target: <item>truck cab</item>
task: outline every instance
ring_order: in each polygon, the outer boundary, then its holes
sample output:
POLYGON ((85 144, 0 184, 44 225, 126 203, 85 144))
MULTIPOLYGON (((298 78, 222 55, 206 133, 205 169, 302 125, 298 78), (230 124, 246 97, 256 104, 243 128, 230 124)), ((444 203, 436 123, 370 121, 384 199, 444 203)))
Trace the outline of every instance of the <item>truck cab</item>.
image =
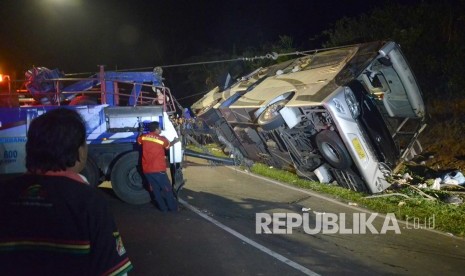
MULTIPOLYGON (((150 197, 145 187, 139 164, 139 149, 137 138, 140 132, 147 131, 146 124, 152 121, 158 121, 163 129, 162 134, 170 140, 179 136, 169 117, 176 111, 173 97, 168 87, 164 86, 159 69, 149 72, 127 72, 105 71, 103 67, 92 76, 83 78, 67 77, 58 70, 50 70, 44 67, 37 67, 26 72, 26 93, 18 91, 9 91, 8 98, 17 100, 5 102, 0 106, 0 174, 17 174, 25 172, 25 148, 28 126, 34 118, 52 109, 62 107, 76 110, 86 122, 87 142, 89 146, 87 163, 83 173, 94 187, 105 181, 111 181, 112 187, 116 195, 125 202, 137 204, 150 202, 150 197), (31 95, 27 102, 21 97, 26 94, 31 95)), ((176 143, 170 149, 167 161, 176 169, 182 160, 183 150, 180 143, 176 143)), ((173 186, 176 181, 182 182, 182 170, 177 170, 172 176, 173 186)))

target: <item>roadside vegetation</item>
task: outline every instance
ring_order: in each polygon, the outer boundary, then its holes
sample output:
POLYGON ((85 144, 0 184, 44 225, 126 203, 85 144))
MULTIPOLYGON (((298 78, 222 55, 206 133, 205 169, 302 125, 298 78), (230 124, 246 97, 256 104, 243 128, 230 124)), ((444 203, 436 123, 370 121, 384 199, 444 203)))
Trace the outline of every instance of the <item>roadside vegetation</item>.
MULTIPOLYGON (((463 75, 465 71, 465 0, 446 0, 441 2, 435 1, 424 1, 420 4, 413 5, 388 4, 356 18, 342 18, 334 23, 334 27, 316 36, 309 38, 310 49, 338 46, 378 40, 393 40, 400 44, 411 65, 422 90, 428 113, 427 127, 419 138, 424 151, 414 160, 403 165, 391 188, 382 193, 383 197, 376 197, 348 190, 338 186, 319 183, 302 179, 290 172, 270 168, 262 164, 254 164, 250 169, 253 173, 313 191, 326 194, 345 202, 357 205, 379 213, 395 213, 397 218, 404 220, 408 217, 423 218, 435 217, 435 229, 465 238, 465 203, 448 203, 446 199, 454 195, 465 201, 464 187, 459 186, 438 191, 429 188, 419 189, 418 184, 426 183, 429 187, 435 178, 451 170, 459 170, 465 173, 465 140, 463 136, 465 132, 465 79, 463 75), (402 178, 408 173, 413 178, 406 181, 402 178)), ((189 79, 206 80, 215 80, 226 71, 234 78, 254 68, 268 65, 269 60, 259 60, 253 63, 232 66, 214 67, 190 68, 189 79)), ((235 56, 252 56, 270 52, 289 53, 298 50, 309 50, 299 45, 294 45, 292 38, 284 35, 275 43, 264 43, 262 49, 234 49, 235 56)), ((208 91, 219 83, 205 82, 197 84, 196 91, 208 91)), ((212 56, 192 57, 201 60, 221 59, 232 55, 216 52, 212 56)))
MULTIPOLYGON (((195 62, 209 60, 222 60, 240 57, 262 56, 267 53, 293 53, 297 51, 324 48, 380 40, 393 40, 400 44, 414 72, 422 91, 427 108, 427 127, 420 137, 420 141, 423 147, 424 162, 427 167, 439 174, 447 170, 465 170, 465 140, 462 135, 465 131, 465 79, 463 75, 465 71, 465 16, 465 0, 449 0, 439 1, 425 0, 418 4, 406 5, 388 2, 365 14, 355 17, 345 17, 336 21, 331 28, 309 38, 306 43, 297 45, 293 38, 284 34, 273 42, 262 42, 260 47, 233 47, 230 52, 210 49, 201 56, 194 56, 184 62, 195 62)), ((180 68, 189 81, 189 89, 193 91, 206 91, 189 96, 189 100, 199 99, 208 91, 219 85, 225 73, 229 73, 232 78, 236 79, 260 67, 295 57, 283 55, 276 60, 260 59, 246 62, 218 63, 180 68)), ((181 91, 188 88, 176 88, 181 91)))
POLYGON ((394 213, 398 219, 405 220, 408 218, 417 218, 423 221, 434 216, 435 220, 434 229, 465 238, 465 204, 457 205, 443 202, 442 199, 449 196, 455 192, 429 190, 429 189, 420 190, 414 186, 409 184, 394 184, 392 187, 381 194, 375 195, 370 195, 346 189, 342 187, 332 184, 326 184, 303 179, 291 172, 280 170, 261 164, 254 164, 250 172, 260 175, 295 186, 306 189, 325 194, 348 204, 357 206, 368 209, 374 212, 383 213, 394 213))
MULTIPOLYGON (((327 184, 304 179, 292 172, 278 169, 259 163, 255 163, 249 168, 244 168, 255 174, 293 186, 309 190, 326 195, 345 203, 367 209, 373 212, 384 213, 394 213, 397 219, 403 220, 416 218, 423 222, 434 216, 434 229, 461 237, 465 237, 465 204, 453 204, 444 202, 445 199, 456 194, 465 195, 465 189, 459 186, 452 190, 446 191, 447 190, 440 191, 429 189, 420 189, 415 186, 419 183, 426 183, 431 184, 431 179, 426 179, 415 172, 418 168, 414 165, 404 165, 403 169, 398 175, 397 179, 392 179, 393 186, 380 194, 372 195, 353 191, 339 186, 335 182, 327 184), (402 176, 409 174, 413 178, 409 181, 404 181, 402 176)), ((216 144, 209 144, 202 150, 194 146, 189 146, 189 149, 205 153, 205 149, 213 155, 220 157, 226 157, 216 144)))

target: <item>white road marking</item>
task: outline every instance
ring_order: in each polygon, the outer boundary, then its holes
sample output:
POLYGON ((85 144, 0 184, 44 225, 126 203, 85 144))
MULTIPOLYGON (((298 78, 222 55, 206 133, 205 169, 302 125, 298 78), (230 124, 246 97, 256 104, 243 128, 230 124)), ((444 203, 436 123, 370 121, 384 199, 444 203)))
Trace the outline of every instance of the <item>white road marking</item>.
POLYGON ((214 219, 205 214, 196 208, 185 201, 179 198, 179 202, 187 208, 200 216, 210 222, 227 232, 238 238, 243 241, 280 261, 300 271, 306 275, 310 275, 315 276, 320 275, 315 272, 289 259, 254 241, 214 219))

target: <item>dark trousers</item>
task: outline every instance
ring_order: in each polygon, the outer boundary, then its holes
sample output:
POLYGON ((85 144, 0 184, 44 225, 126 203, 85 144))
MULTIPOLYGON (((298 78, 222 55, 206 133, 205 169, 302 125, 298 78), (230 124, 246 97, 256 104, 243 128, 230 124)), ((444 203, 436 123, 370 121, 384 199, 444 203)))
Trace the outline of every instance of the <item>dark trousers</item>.
POLYGON ((175 199, 171 184, 166 173, 164 172, 160 172, 158 173, 145 173, 147 180, 151 186, 154 198, 160 210, 164 212, 169 211, 177 211, 178 207, 177 199, 175 199))

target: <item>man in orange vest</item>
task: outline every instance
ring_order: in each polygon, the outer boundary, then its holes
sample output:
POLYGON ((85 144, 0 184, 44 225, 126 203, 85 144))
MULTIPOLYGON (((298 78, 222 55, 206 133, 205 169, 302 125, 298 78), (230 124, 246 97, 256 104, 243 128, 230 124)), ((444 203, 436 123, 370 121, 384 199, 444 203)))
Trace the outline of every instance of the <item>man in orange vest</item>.
POLYGON ((162 212, 173 211, 177 211, 178 207, 177 201, 174 195, 172 187, 166 173, 166 164, 165 151, 169 149, 170 146, 179 141, 177 137, 170 143, 165 137, 160 135, 161 131, 160 126, 158 122, 151 122, 148 127, 149 129, 149 133, 140 135, 138 138, 138 142, 142 147, 142 167, 144 175, 151 186, 155 201, 159 208, 162 212))

